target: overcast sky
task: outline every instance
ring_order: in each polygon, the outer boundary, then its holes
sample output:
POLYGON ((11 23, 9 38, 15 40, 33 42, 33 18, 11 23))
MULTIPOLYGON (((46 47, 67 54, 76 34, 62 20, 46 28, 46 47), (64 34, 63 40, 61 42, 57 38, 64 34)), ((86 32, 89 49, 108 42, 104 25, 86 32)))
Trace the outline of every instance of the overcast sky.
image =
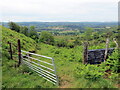
POLYGON ((102 22, 106 21, 108 22, 113 21, 117 21, 118 17, 118 1, 120 0, 1 0, 0 4, 0 8, 1 10, 0 14, 2 21, 13 21, 17 22, 26 21, 26 22, 31 21, 54 22, 86 22, 84 21, 93 22, 102 22))

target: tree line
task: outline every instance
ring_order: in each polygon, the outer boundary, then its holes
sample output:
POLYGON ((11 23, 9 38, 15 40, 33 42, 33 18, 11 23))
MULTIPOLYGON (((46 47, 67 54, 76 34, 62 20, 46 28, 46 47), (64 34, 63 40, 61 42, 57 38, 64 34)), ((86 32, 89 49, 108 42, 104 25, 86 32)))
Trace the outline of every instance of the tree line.
POLYGON ((10 29, 15 31, 19 33, 21 33, 29 37, 30 37, 36 41, 38 41, 39 37, 39 35, 35 29, 35 26, 31 26, 29 27, 25 26, 21 26, 13 22, 9 22, 8 25, 10 29))

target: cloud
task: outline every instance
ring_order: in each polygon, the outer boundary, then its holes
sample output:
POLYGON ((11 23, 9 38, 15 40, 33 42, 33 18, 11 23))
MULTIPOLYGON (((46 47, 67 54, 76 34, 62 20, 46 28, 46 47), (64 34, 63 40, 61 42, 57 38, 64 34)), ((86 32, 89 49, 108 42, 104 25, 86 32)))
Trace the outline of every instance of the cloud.
POLYGON ((118 0, 83 0, 3 0, 1 4, 0 2, 0 6, 2 10, 1 14, 2 16, 2 20, 5 21, 11 20, 16 21, 41 21, 39 20, 46 21, 66 21, 77 21, 86 20, 90 21, 94 19, 91 17, 93 17, 97 20, 95 21, 102 20, 117 20, 117 4, 118 0), (102 19, 99 19, 100 18, 102 19))

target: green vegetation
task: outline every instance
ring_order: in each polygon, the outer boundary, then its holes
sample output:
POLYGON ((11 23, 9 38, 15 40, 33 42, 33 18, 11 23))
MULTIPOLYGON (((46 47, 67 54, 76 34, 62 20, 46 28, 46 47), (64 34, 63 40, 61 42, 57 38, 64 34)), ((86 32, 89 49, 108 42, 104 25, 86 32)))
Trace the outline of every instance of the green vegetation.
POLYGON ((8 24, 10 29, 16 31, 16 32, 20 32, 20 26, 13 22, 9 22, 8 24))
MULTIPOLYGON (((105 48, 106 37, 110 37, 110 42, 109 47, 111 48, 116 47, 116 45, 113 41, 113 37, 117 39, 117 28, 112 26, 110 30, 103 29, 98 28, 100 29, 88 28, 84 29, 86 30, 82 30, 81 29, 82 33, 80 32, 77 34, 70 34, 67 32, 63 30, 63 32, 68 34, 60 35, 56 35, 53 33, 59 30, 53 31, 43 31, 39 32, 39 38, 38 38, 34 36, 36 31, 34 26, 30 26, 29 30, 28 27, 24 26, 20 26, 20 31, 15 30, 11 28, 12 30, 9 29, 2 26, 2 52, 3 58, 2 56, 3 64, 2 66, 3 70, 3 82, 2 87, 5 88, 118 88, 118 85, 120 82, 117 82, 118 77, 119 73, 119 66, 120 66, 118 61, 119 57, 117 49, 113 53, 112 55, 108 57, 107 61, 100 64, 92 65, 88 64, 86 65, 82 64, 83 58, 83 42, 88 40, 89 44, 89 49, 100 49, 105 48), (24 64, 19 67, 15 67, 18 61, 17 54, 17 40, 20 39, 21 41, 21 48, 26 51, 31 51, 35 50, 37 52, 36 53, 54 58, 57 70, 57 74, 59 79, 59 86, 56 86, 40 77, 34 72, 30 69, 25 66, 24 64), (12 46, 14 55, 13 60, 10 60, 10 57, 8 51, 9 47, 7 43, 8 41, 12 43, 12 46), (32 34, 28 33, 27 34, 28 30, 32 32, 32 34)), ((62 27, 60 26, 61 29, 67 27, 67 29, 71 27, 72 26, 66 26, 62 27)))
POLYGON ((30 37, 36 41, 37 43, 38 41, 39 37, 36 31, 35 32, 35 27, 33 26, 28 27, 26 26, 21 26, 13 22, 9 22, 8 25, 10 29, 15 31, 18 32, 19 32, 25 35, 30 37))
POLYGON ((118 58, 118 53, 115 52, 118 50, 114 50, 116 51, 110 56, 109 57, 107 61, 106 62, 99 65, 89 65, 89 64, 85 66, 86 65, 81 65, 77 64, 76 67, 75 71, 76 71, 75 77, 79 78, 77 79, 81 78, 86 82, 87 82, 91 83, 87 86, 88 85, 84 85, 85 87, 83 88, 87 87, 90 88, 88 87, 97 88, 113 88, 113 87, 115 88, 114 84, 115 86, 115 84, 117 85, 119 83, 118 80, 119 82, 118 77, 119 79, 118 74, 119 71, 118 70, 120 66, 118 62, 119 61, 118 58))
POLYGON ((44 42, 42 43, 53 45, 54 43, 54 38, 51 33, 44 31, 43 31, 40 36, 40 42, 44 42))
POLYGON ((17 88, 15 87, 20 88, 42 88, 49 87, 47 88, 55 87, 57 87, 53 85, 49 82, 40 77, 35 73, 32 70, 28 69, 25 65, 21 65, 18 69, 16 66, 18 62, 17 53, 17 40, 20 39, 21 41, 21 46, 22 50, 30 51, 32 50, 36 50, 37 48, 37 43, 32 39, 28 37, 27 37, 24 35, 11 30, 4 27, 2 27, 0 26, 2 29, 2 61, 3 59, 2 64, 2 76, 3 74, 2 80, 3 78, 2 84, 2 88, 17 88), (8 51, 9 49, 9 45, 7 43, 8 41, 12 43, 13 52, 14 56, 13 57, 14 59, 12 60, 10 59, 8 51))

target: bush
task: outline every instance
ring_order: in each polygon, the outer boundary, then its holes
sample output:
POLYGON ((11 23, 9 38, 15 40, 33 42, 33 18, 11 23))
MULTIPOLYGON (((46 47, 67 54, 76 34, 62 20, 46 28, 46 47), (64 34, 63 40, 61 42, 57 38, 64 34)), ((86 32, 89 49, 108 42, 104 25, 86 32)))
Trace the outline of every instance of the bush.
POLYGON ((56 42, 56 45, 59 47, 66 47, 67 45, 67 40, 60 40, 56 42))
POLYGON ((74 48, 74 43, 70 42, 67 44, 67 47, 72 48, 74 48))
POLYGON ((118 51, 119 50, 115 50, 112 54, 111 57, 110 55, 106 62, 106 64, 110 66, 110 70, 111 70, 115 73, 116 73, 120 72, 119 70, 120 70, 119 58, 120 58, 118 51))
POLYGON ((75 44, 73 45, 82 45, 82 42, 80 40, 82 39, 79 37, 77 37, 73 43, 75 44))
POLYGON ((78 65, 75 70, 76 71, 76 75, 75 75, 77 78, 82 77, 85 79, 89 79, 90 80, 95 81, 101 78, 102 78, 103 74, 104 76, 105 69, 101 67, 99 67, 95 65, 91 65, 87 64, 89 65, 78 65))

